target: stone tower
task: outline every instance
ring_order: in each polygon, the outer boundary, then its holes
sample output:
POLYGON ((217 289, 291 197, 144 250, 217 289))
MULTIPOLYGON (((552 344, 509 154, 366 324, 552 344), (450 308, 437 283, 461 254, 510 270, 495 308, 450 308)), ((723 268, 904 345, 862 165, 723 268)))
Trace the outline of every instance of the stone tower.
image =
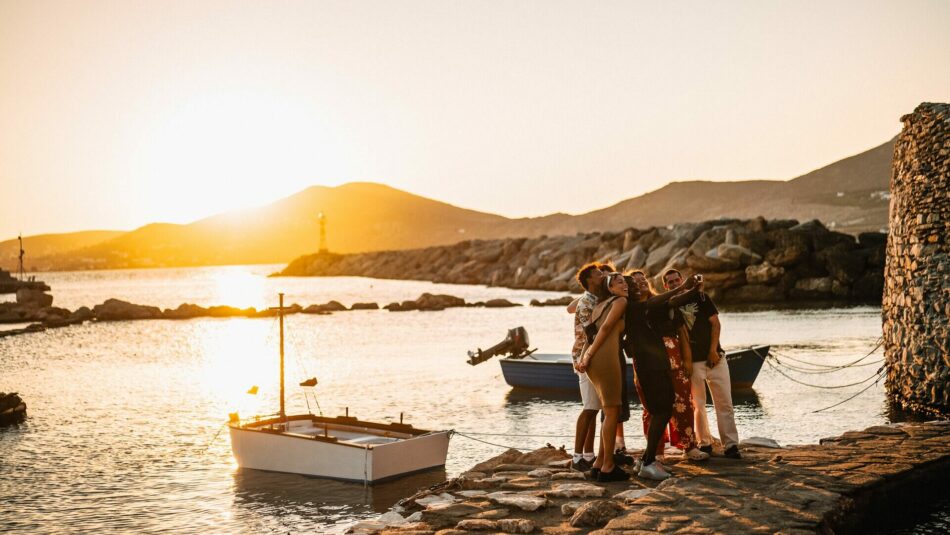
POLYGON ((935 415, 950 414, 950 261, 950 104, 921 103, 913 113, 902 117, 903 129, 895 145, 890 191, 891 195, 884 292, 882 308, 888 396, 907 410, 935 415))

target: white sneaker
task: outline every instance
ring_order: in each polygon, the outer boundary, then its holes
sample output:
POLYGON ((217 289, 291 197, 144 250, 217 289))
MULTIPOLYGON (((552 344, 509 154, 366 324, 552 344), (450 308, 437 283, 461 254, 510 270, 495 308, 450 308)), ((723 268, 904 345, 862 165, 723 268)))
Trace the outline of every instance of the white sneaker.
POLYGON ((636 458, 632 466, 632 472, 636 473, 640 472, 639 471, 642 467, 642 459, 638 458, 636 458))
POLYGON ((694 461, 702 461, 707 460, 711 457, 709 454, 701 451, 695 447, 686 452, 686 456, 689 460, 694 461))
POLYGON ((667 472, 658 466, 659 463, 655 462, 648 465, 642 466, 638 472, 638 476, 642 478, 658 481, 662 481, 667 479, 672 476, 667 472))
POLYGON ((668 473, 672 474, 671 468, 663 462, 658 459, 657 458, 654 462, 659 468, 668 473))

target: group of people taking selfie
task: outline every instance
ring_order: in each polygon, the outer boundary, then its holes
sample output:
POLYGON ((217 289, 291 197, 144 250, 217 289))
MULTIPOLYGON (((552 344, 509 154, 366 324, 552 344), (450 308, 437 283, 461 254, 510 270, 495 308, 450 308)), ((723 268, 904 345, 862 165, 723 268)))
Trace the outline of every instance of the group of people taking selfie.
POLYGON ((720 326, 716 306, 705 293, 702 275, 696 275, 685 279, 679 271, 671 268, 662 274, 665 293, 656 292, 643 271, 621 274, 609 264, 591 263, 580 268, 576 278, 586 292, 567 307, 575 316, 575 341, 572 353, 584 408, 578 417, 572 466, 599 481, 619 481, 628 479, 630 473, 620 466, 629 465, 639 477, 660 481, 671 476, 670 469, 662 463, 667 442, 683 451, 689 461, 705 461, 713 452, 713 441, 706 412, 706 385, 712 395, 724 457, 736 459, 741 458, 732 402, 729 369, 719 342, 720 326), (641 459, 635 460, 626 453, 622 423, 630 419, 627 358, 632 359, 637 394, 643 408, 643 425, 647 444, 641 459), (602 420, 598 451, 594 452, 598 412, 602 420))

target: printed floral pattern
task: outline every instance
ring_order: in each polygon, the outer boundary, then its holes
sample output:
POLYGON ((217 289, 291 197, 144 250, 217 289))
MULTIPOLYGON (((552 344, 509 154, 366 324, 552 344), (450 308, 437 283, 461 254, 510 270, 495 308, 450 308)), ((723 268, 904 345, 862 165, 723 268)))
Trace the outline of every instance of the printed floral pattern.
MULTIPOLYGON (((671 337, 664 337, 664 342, 671 365, 674 394, 673 412, 668 427, 658 447, 658 454, 661 454, 667 441, 684 451, 697 447, 698 443, 695 436, 691 388, 691 382, 685 371, 679 349, 679 340, 671 337)), ((650 414, 644 407, 643 414, 644 435, 647 435, 651 418, 650 414)), ((641 401, 644 397, 638 380, 636 386, 641 401)))
POLYGON ((587 344, 587 338, 585 329, 590 323, 593 310, 597 303, 597 298, 589 292, 585 292, 579 300, 576 308, 574 325, 575 341, 572 350, 572 359, 576 362, 579 360, 587 344))

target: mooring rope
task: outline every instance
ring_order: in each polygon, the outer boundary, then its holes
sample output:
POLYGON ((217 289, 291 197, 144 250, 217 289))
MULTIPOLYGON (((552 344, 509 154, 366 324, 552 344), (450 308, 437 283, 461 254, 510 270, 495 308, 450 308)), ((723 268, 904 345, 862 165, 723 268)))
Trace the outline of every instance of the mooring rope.
MULTIPOLYGON (((837 403, 827 407, 813 411, 811 413, 817 413, 822 412, 841 405, 857 397, 869 389, 878 384, 880 380, 885 374, 882 370, 878 376, 877 380, 870 384, 853 395, 837 403)), ((884 369, 883 365, 881 370, 884 369)))
POLYGON ((767 360, 771 368, 788 379, 798 384, 814 388, 825 389, 835 389, 846 388, 863 384, 879 375, 884 368, 884 366, 882 366, 873 374, 869 377, 861 381, 844 385, 818 385, 801 381, 787 374, 769 360, 767 360))
POLYGON ((486 433, 480 432, 464 431, 469 434, 480 436, 491 436, 514 437, 541 438, 574 438, 574 435, 543 434, 522 434, 500 433, 486 433))
POLYGON ((774 356, 775 363, 787 369, 794 371, 798 373, 814 375, 819 374, 835 373, 850 368, 858 368, 882 364, 884 359, 858 364, 851 364, 847 367, 819 369, 820 368, 806 368, 787 363, 782 360, 784 357, 774 356))
POLYGON ((806 365, 811 366, 815 369, 826 369, 834 371, 851 367, 855 367, 859 363, 871 356, 883 345, 883 336, 877 340, 877 341, 872 349, 864 356, 850 363, 839 365, 830 365, 802 360, 786 354, 782 354, 774 349, 771 352, 775 354, 776 358, 782 358, 806 365))
POLYGON ((506 445, 485 441, 455 430, 451 430, 451 435, 458 435, 471 440, 485 444, 497 447, 508 449, 513 449, 520 450, 524 448, 522 448, 506 445))

